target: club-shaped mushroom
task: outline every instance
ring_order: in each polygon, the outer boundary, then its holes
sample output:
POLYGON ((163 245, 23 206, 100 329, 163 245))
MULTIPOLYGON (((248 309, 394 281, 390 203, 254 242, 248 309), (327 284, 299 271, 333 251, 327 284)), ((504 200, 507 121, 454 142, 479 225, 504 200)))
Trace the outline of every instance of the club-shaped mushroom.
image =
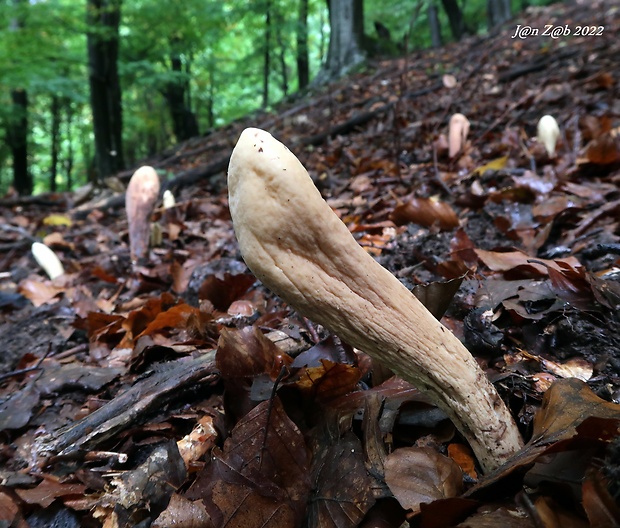
POLYGON ((537 127, 537 140, 543 144, 548 155, 551 158, 555 157, 556 144, 560 135, 560 128, 555 118, 550 115, 545 115, 539 119, 537 127))
POLYGON ((453 158, 462 151, 465 146, 470 127, 470 123, 466 116, 460 113, 456 113, 451 116, 449 123, 448 141, 449 143, 449 157, 453 158))
POLYGON ((148 250, 150 231, 150 219, 157 201, 160 189, 160 181, 156 172, 151 166, 142 166, 133 174, 126 191, 126 210, 128 221, 128 226, 131 258, 134 263, 145 257, 148 250))
POLYGON ((228 171, 229 205, 235 231, 245 263, 261 281, 300 313, 331 330, 352 345, 365 352, 423 391, 450 417, 471 446, 485 472, 496 468, 522 447, 522 440, 515 423, 506 406, 473 357, 456 336, 435 319, 404 285, 360 247, 347 228, 324 200, 301 163, 284 145, 262 130, 249 128, 242 133, 232 154, 228 171))
POLYGON ((51 280, 56 279, 64 274, 64 268, 56 253, 45 244, 38 242, 34 242, 31 247, 31 251, 35 259, 51 280))

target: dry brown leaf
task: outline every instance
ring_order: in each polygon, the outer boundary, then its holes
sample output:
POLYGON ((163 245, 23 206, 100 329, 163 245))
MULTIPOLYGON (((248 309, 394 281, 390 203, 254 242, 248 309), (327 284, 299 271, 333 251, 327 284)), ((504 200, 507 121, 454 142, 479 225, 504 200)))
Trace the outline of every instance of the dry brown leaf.
POLYGON ((174 492, 166 509, 155 519, 151 525, 152 528, 215 528, 201 500, 191 501, 174 492))
POLYGON ((454 497, 458 496, 463 490, 463 478, 461 469, 453 460, 440 454, 432 448, 425 448, 411 447, 397 449, 386 458, 385 465, 385 481, 402 507, 418 512, 422 503, 430 503, 436 500, 454 497))
POLYGON ((589 162, 600 165, 605 165, 615 163, 620 160, 620 148, 618 138, 614 138, 610 133, 605 133, 589 143, 586 149, 586 158, 589 162))
POLYGON ((429 227, 436 224, 443 230, 449 230, 459 226, 459 219, 450 205, 446 203, 433 198, 422 198, 414 197, 405 203, 397 205, 391 214, 390 219, 397 225, 402 225, 412 222, 424 226, 429 227))
POLYGON ((37 504, 45 508, 49 507, 56 499, 66 496, 78 495, 83 495, 86 489, 85 485, 75 483, 67 484, 63 484, 51 479, 43 479, 35 488, 29 489, 19 489, 15 490, 21 499, 30 504, 37 504))
POLYGON ((18 291, 25 297, 29 299, 36 308, 44 304, 52 304, 58 302, 59 298, 59 294, 63 292, 64 288, 59 287, 47 282, 41 282, 29 279, 24 279, 19 285, 18 291))
POLYGON ((547 276, 549 268, 562 272, 565 268, 562 267, 562 263, 574 269, 582 267, 580 261, 574 257, 553 260, 531 257, 520 251, 510 251, 506 252, 490 251, 479 249, 474 250, 478 257, 487 267, 493 271, 510 271, 516 268, 521 267, 536 275, 543 276, 547 276))

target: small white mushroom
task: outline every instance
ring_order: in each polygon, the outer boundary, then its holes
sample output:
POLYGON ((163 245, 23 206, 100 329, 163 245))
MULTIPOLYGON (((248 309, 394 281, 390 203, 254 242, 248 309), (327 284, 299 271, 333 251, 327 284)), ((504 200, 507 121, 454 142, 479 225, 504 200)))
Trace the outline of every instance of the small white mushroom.
POLYGON ((484 470, 493 470, 521 448, 522 440, 511 414, 473 357, 456 336, 434 318, 409 290, 359 246, 346 227, 323 199, 299 160, 282 144, 265 131, 249 128, 242 133, 232 154, 228 171, 229 204, 235 232, 246 264, 261 281, 300 313, 330 329, 352 345, 366 352, 423 391, 446 412, 470 444, 484 470))
POLYGON ((149 166, 142 166, 133 175, 126 190, 126 210, 127 214, 130 248, 132 262, 136 262, 145 256, 148 250, 150 233, 150 218, 158 198, 160 187, 159 177, 154 169, 149 166))
POLYGON ((539 121, 537 127, 537 138, 544 146, 550 159, 555 156, 556 145, 560 134, 560 128, 555 118, 550 115, 544 115, 539 121))
POLYGON ((162 200, 164 209, 169 209, 175 207, 176 203, 174 195, 174 194, 168 189, 164 191, 162 200))
POLYGON ((46 273, 50 279, 54 280, 64 274, 64 269, 62 264, 55 252, 46 245, 39 242, 34 242, 31 247, 31 251, 36 261, 46 273))
POLYGON ((470 122, 462 113, 456 113, 451 116, 449 124, 448 140, 449 148, 449 157, 453 158, 463 150, 467 139, 470 127, 470 122))

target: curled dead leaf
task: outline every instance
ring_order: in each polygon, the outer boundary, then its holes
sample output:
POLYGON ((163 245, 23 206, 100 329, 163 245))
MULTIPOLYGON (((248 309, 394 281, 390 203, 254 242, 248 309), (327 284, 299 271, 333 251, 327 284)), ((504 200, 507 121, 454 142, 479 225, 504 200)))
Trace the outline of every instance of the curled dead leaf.
POLYGON ((459 226, 459 220, 455 212, 450 205, 435 198, 422 198, 414 197, 405 203, 397 205, 389 217, 396 225, 402 225, 412 222, 427 227, 437 224, 443 230, 449 230, 459 226))

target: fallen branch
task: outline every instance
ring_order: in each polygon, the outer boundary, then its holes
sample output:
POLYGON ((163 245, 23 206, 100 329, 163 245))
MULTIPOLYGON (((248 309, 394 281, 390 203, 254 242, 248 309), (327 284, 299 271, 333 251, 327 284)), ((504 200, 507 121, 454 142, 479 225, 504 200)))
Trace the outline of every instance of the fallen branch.
POLYGON ((210 351, 194 359, 183 358, 163 365, 148 377, 138 380, 132 387, 89 415, 74 424, 53 433, 51 437, 42 438, 36 447, 39 456, 46 457, 52 455, 65 456, 81 450, 93 449, 122 431, 141 422, 188 389, 205 380, 211 381, 215 371, 215 351, 210 351))

